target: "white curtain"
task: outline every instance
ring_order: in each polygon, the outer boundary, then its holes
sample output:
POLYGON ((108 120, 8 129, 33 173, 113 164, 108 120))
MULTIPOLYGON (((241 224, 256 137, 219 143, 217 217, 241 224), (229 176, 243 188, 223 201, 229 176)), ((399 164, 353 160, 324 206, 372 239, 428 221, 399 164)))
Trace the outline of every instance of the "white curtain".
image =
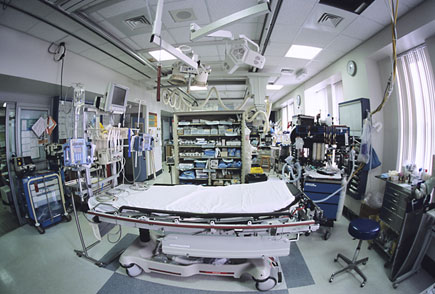
POLYGON ((282 130, 285 131, 287 130, 287 124, 288 120, 287 111, 287 106, 281 109, 281 115, 282 121, 281 119, 282 125, 282 130))
POLYGON ((338 104, 344 101, 343 92, 343 86, 342 81, 340 81, 332 85, 332 106, 333 104, 332 114, 334 121, 335 124, 339 124, 339 109, 338 104))
POLYGON ((399 139, 398 170, 405 164, 414 163, 419 168, 427 169, 430 174, 432 167, 432 157, 435 152, 435 98, 434 77, 431 66, 426 47, 424 46, 412 50, 398 58, 398 64, 397 87, 399 99, 399 139))

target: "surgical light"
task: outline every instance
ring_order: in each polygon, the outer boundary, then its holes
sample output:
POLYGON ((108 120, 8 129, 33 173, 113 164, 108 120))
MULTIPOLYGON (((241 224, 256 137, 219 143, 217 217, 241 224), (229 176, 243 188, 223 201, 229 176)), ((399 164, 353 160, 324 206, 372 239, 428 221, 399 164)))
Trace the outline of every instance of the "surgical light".
POLYGON ((301 59, 307 59, 309 60, 314 58, 322 49, 322 48, 300 45, 292 45, 289 49, 285 56, 285 57, 289 57, 301 59))
POLYGON ((158 61, 176 60, 176 57, 164 50, 155 50, 153 51, 149 51, 148 53, 158 61))
POLYGON ((266 87, 267 90, 281 90, 283 87, 283 85, 268 84, 266 87))

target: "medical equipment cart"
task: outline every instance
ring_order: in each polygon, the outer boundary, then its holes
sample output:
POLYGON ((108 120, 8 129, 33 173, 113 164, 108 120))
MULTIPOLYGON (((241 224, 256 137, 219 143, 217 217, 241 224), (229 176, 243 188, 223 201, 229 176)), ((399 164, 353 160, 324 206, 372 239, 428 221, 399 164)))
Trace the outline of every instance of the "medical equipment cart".
POLYGON ((341 193, 339 192, 334 195, 328 199, 325 198, 327 197, 341 188, 341 180, 321 179, 314 179, 306 178, 304 185, 304 192, 311 200, 316 201, 326 199, 316 204, 323 210, 323 215, 326 219, 326 223, 321 223, 321 225, 327 228, 325 231, 323 236, 324 240, 328 240, 331 234, 331 229, 333 226, 333 222, 336 221, 340 198, 341 193))
POLYGON ((61 222, 63 218, 67 221, 71 221, 71 217, 67 212, 65 206, 65 202, 61 177, 57 173, 51 172, 46 172, 26 177, 22 179, 23 189, 27 205, 29 219, 41 235, 45 233, 45 228, 56 223, 61 222))

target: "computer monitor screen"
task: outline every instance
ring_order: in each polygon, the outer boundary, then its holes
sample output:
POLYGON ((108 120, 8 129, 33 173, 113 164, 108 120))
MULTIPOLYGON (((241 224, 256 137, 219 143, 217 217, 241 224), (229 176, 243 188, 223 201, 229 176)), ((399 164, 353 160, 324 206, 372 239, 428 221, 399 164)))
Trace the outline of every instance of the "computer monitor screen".
POLYGON ((123 107, 125 103, 125 99, 127 98, 127 90, 119 87, 115 85, 113 91, 112 104, 117 105, 123 107))

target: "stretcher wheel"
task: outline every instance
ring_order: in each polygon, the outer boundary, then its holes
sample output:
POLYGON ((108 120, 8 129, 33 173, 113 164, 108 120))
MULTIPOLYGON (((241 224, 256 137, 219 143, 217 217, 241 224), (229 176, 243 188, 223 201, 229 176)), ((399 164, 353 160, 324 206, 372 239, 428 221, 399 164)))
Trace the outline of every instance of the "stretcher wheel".
POLYGON ((134 264, 131 266, 126 268, 126 272, 128 276, 133 277, 135 277, 141 274, 143 270, 142 269, 142 268, 135 264, 134 264))
POLYGON ((65 215, 64 214, 63 218, 65 222, 70 222, 72 219, 71 215, 69 214, 65 215))
POLYGON ((36 226, 37 231, 41 234, 44 234, 45 233, 45 229, 40 226, 36 226))
POLYGON ((257 290, 262 291, 268 291, 275 287, 275 286, 277 283, 276 279, 271 277, 270 277, 263 281, 258 281, 256 282, 256 286, 257 290))

